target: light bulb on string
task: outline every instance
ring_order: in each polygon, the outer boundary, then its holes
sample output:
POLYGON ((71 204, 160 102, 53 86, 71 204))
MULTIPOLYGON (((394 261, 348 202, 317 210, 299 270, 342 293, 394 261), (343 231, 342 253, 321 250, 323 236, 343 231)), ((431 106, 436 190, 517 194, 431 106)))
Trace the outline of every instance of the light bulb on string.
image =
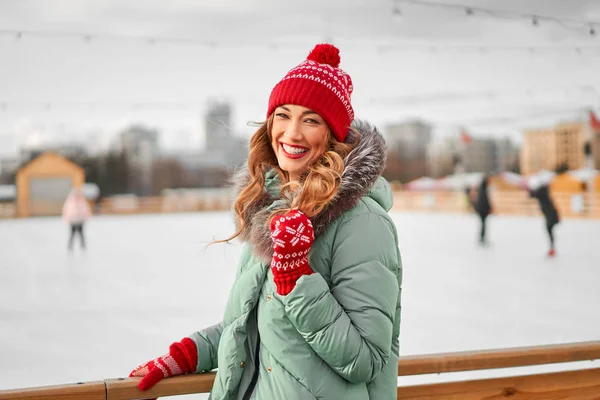
POLYGON ((532 18, 532 25, 537 27, 538 25, 539 27, 539 22, 538 18, 534 15, 532 18))
POLYGON ((402 21, 404 20, 404 17, 401 9, 399 3, 395 0, 394 1, 393 3, 392 16, 395 20, 402 21))

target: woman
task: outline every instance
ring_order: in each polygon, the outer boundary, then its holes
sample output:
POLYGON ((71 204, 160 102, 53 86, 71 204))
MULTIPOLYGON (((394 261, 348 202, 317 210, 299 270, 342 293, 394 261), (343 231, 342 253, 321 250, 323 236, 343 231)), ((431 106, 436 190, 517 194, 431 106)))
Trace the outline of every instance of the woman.
POLYGON ((549 191, 549 187, 545 184, 535 189, 529 190, 530 197, 537 199, 542 213, 544 216, 546 224, 546 229, 549 237, 550 247, 548 254, 549 257, 554 257, 556 253, 555 246, 555 241, 553 231, 554 226, 559 223, 560 219, 557 210, 552 201, 549 191))
POLYGON ((397 368, 399 345, 401 262, 395 226, 386 212, 393 206, 389 184, 380 176, 385 164, 385 147, 381 135, 368 124, 357 122, 350 126, 354 118, 350 100, 352 80, 339 66, 339 50, 330 44, 316 45, 305 61, 293 69, 275 86, 270 96, 266 121, 251 138, 247 169, 237 175, 237 199, 234 205, 238 229, 234 236, 245 242, 237 273, 221 323, 195 333, 171 345, 168 354, 141 365, 132 372, 130 376, 144 376, 138 386, 144 391, 162 378, 185 373, 198 373, 218 368, 210 399, 395 399, 397 395, 397 368))
POLYGON ((84 231, 83 230, 85 222, 91 217, 91 208, 80 187, 76 187, 71 192, 64 203, 62 213, 62 217, 65 222, 70 225, 70 235, 68 243, 68 248, 70 252, 73 248, 74 236, 79 233, 81 249, 85 249, 84 231))

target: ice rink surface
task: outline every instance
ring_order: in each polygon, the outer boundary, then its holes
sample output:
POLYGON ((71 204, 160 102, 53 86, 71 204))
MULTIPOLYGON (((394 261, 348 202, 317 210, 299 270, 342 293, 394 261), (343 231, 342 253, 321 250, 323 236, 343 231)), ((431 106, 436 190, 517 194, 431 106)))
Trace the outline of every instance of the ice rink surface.
MULTIPOLYGON (((206 244, 214 239, 223 239, 233 232, 233 220, 229 213, 205 213, 120 216, 97 216, 86 227, 88 249, 83 253, 76 244, 73 254, 67 252, 67 228, 59 218, 50 217, 19 220, 0 220, 0 389, 68 383, 126 376, 136 365, 165 353, 170 343, 219 320, 234 276, 240 244, 206 244)), ((482 247, 477 244, 479 222, 473 215, 394 213, 400 240, 404 277, 402 296, 401 355, 458 351, 560 343, 600 339, 600 220, 565 220, 556 228, 557 258, 546 259, 547 241, 542 217, 491 216, 488 228, 490 246, 482 247)), ((403 384, 507 374, 501 370, 475 373, 402 378, 403 384)), ((525 369, 532 372, 550 370, 557 366, 525 369)), ((598 364, 588 362, 573 364, 573 368, 598 364)))

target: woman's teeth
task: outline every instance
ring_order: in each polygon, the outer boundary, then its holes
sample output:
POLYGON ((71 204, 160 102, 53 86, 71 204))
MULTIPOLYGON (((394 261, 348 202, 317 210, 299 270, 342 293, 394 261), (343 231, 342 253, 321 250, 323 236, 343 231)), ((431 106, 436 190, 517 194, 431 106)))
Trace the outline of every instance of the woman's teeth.
POLYGON ((299 148, 286 145, 287 144, 283 144, 283 148, 287 153, 292 154, 300 154, 304 153, 309 150, 305 149, 299 148))

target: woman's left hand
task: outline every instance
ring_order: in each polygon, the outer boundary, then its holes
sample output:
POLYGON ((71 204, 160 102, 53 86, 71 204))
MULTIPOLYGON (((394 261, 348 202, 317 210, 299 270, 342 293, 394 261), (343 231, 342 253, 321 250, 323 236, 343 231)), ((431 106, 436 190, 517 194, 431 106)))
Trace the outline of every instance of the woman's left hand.
POLYGON ((197 349, 195 343, 189 338, 185 338, 178 342, 173 343, 169 348, 169 353, 140 365, 130 373, 129 377, 144 377, 137 385, 143 391, 150 389, 160 380, 173 376, 190 373, 195 370, 197 362, 197 349))
POLYGON ((292 291, 296 284, 296 282, 302 275, 308 275, 313 273, 308 263, 307 256, 314 241, 314 233, 312 224, 310 220, 305 214, 298 210, 292 210, 285 214, 274 217, 270 225, 274 251, 271 263, 271 267, 278 293, 281 295, 286 295, 292 291))

